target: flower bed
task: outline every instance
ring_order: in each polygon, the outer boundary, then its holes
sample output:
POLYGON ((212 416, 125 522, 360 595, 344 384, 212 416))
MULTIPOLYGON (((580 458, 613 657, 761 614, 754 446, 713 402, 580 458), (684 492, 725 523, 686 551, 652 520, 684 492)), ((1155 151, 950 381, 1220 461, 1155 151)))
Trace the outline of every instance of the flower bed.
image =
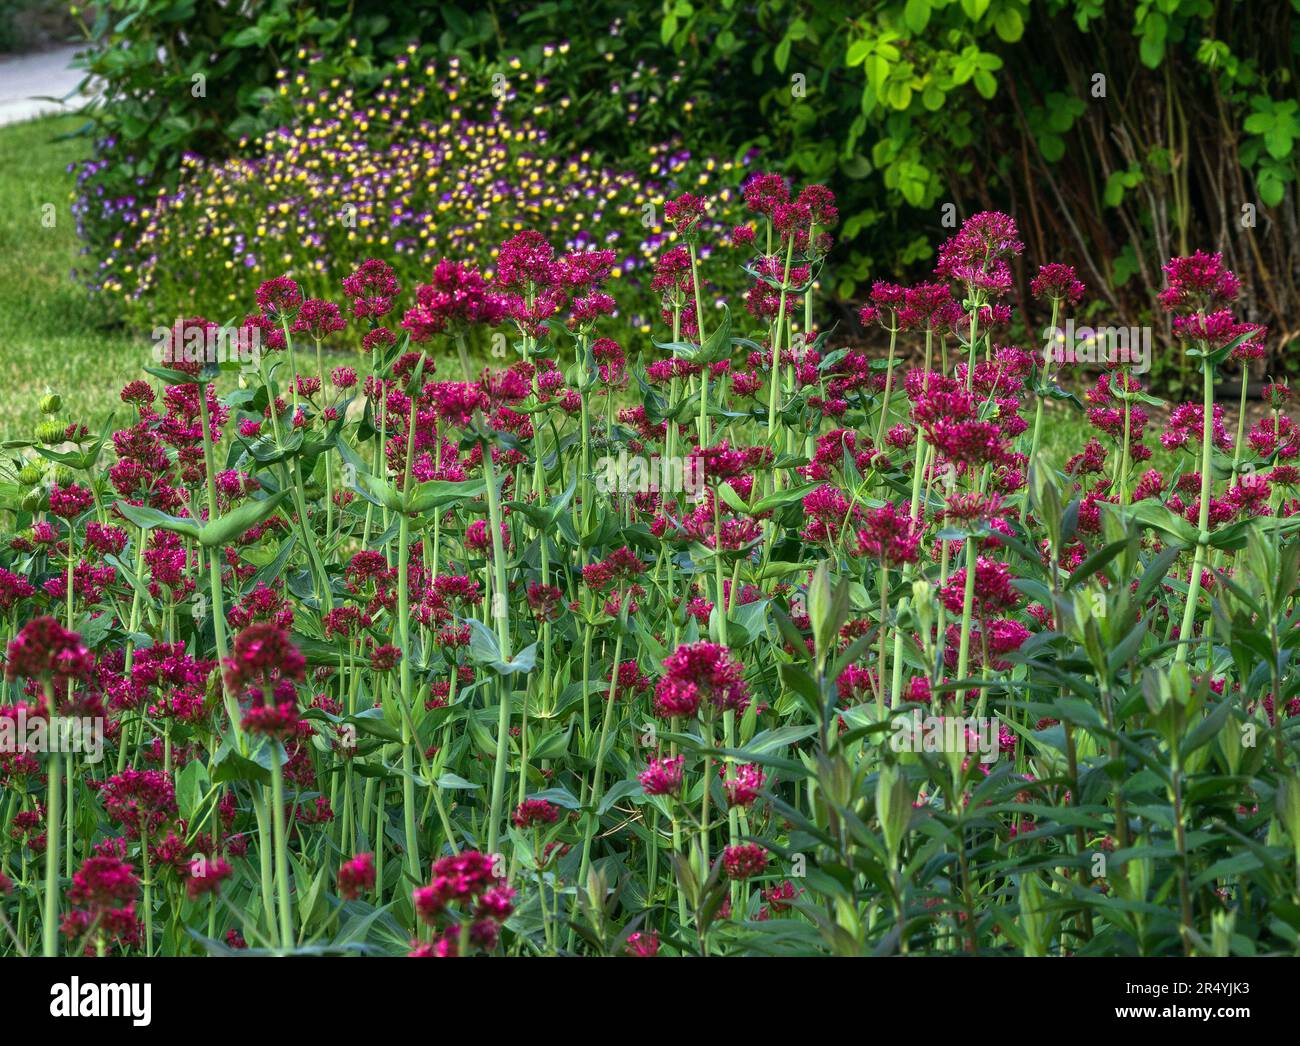
MULTIPOLYGON (((649 148, 645 170, 614 169, 594 163, 590 155, 558 156, 545 132, 528 119, 513 121, 506 114, 514 97, 501 96, 489 107, 459 100, 464 89, 459 64, 453 59, 445 71, 398 62, 394 78, 369 98, 359 99, 351 88, 310 89, 303 78, 283 78, 281 91, 296 93, 293 122, 248 144, 250 156, 215 162, 188 154, 182 187, 142 207, 119 246, 101 266, 95 284, 123 300, 138 320, 200 313, 225 319, 270 275, 289 271, 308 294, 328 295, 363 259, 382 253, 402 280, 418 280, 443 254, 476 261, 490 271, 496 243, 523 228, 533 228, 571 248, 612 248, 621 253, 614 275, 624 281, 616 328, 649 333, 655 310, 648 276, 669 231, 663 221, 665 199, 685 188, 708 192, 721 180, 709 226, 720 233, 742 217, 734 194, 735 164, 696 156, 670 143, 649 148)), ((721 270, 723 293, 741 288, 740 274, 721 270)))
MULTIPOLYGON (((1160 440, 1187 463, 1177 475, 1150 468, 1149 397, 1131 363, 1108 366, 1086 394, 1096 437, 1066 461, 1046 460, 1043 409, 1072 359, 1003 343, 1010 261, 1023 250, 1011 218, 980 213, 942 247, 933 281, 909 288, 877 283, 861 317, 888 331, 883 359, 835 345, 808 292, 825 260, 837 215, 830 193, 761 174, 743 186, 750 217, 701 271, 711 233, 704 198, 682 193, 664 208, 674 235, 654 263, 660 337, 649 361, 609 337, 623 259, 613 249, 558 249, 539 231, 515 232, 497 250, 490 278, 465 259, 441 260, 406 293, 385 259, 368 259, 325 301, 284 275, 260 283, 232 343, 198 317, 175 330, 185 348, 121 390, 130 424, 99 436, 50 413, 6 495, 17 526, 3 557, 8 733, 0 764, 9 831, 0 844, 0 899, 7 952, 361 951, 423 955, 914 952, 1144 954, 1290 950, 1300 814, 1294 757, 1297 438, 1284 385, 1269 387, 1269 417, 1234 436, 1213 399, 1218 368, 1257 351, 1266 333, 1231 319, 1238 284, 1215 255, 1171 259, 1161 300, 1202 377, 1203 400, 1175 407, 1160 440), (708 310, 699 289, 727 266, 745 274, 744 305, 708 310), (499 332, 512 344, 513 364, 475 372, 469 345, 499 332), (362 350, 355 366, 326 367, 320 346, 345 337, 362 350), (238 388, 217 394, 222 369, 243 371, 238 388), (914 344, 925 365, 896 364, 914 344)), ((1071 268, 1044 264, 1033 290, 1054 327, 1086 293, 1071 268)))

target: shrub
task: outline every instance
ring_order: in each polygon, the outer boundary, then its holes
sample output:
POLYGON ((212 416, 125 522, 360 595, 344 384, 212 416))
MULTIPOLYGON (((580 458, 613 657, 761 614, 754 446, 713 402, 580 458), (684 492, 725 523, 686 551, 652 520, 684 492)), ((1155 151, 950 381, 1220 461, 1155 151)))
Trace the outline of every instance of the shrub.
POLYGON ((6 0, 0 7, 0 54, 24 51, 66 41, 74 30, 75 23, 68 13, 67 5, 56 0, 6 0))

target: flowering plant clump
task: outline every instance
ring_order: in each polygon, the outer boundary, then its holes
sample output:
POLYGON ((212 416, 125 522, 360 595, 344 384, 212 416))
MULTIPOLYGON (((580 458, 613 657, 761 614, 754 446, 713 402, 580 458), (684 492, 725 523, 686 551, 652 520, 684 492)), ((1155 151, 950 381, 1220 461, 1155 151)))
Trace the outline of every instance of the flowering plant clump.
MULTIPOLYGON (((976 214, 942 247, 932 280, 910 288, 877 282, 860 312, 889 335, 880 358, 836 339, 812 297, 838 220, 830 193, 759 173, 733 189, 748 211, 722 244, 700 187, 670 199, 653 268, 655 335, 635 349, 616 332, 629 244, 540 227, 511 229, 487 261, 401 240, 342 275, 316 268, 309 285, 274 270, 237 302, 268 351, 228 392, 217 366, 154 367, 122 388, 125 419, 103 430, 51 417, 40 439, 8 448, 18 481, 0 492, 10 523, 0 558, 6 691, 0 707, 0 910, 4 952, 165 954, 355 950, 417 956, 831 953, 1214 954, 1291 951, 1300 840, 1300 683, 1291 671, 1300 565, 1300 445, 1288 386, 1270 382, 1261 419, 1215 401, 1218 377, 1248 361, 1268 333, 1233 316, 1239 282, 1216 254, 1171 259, 1161 299, 1203 384, 1196 402, 1162 404, 1123 361, 1086 376, 1083 415, 1096 435, 1057 461, 1042 436, 1064 402, 1060 359, 1008 341, 1010 273, 1024 249, 1008 215, 976 214), (466 345, 502 333, 511 349, 498 367, 472 366, 466 345), (744 286, 719 308, 703 291, 731 279, 744 286), (361 350, 346 366, 324 355, 327 339, 361 350), (99 724, 71 745, 68 724, 99 724)), ((1072 267, 1052 260, 1033 282, 1032 325, 1088 294, 1072 267)))
MULTIPOLYGON (((672 230, 664 208, 678 185, 717 190, 708 214, 699 215, 698 225, 717 234, 741 220, 732 162, 697 156, 671 142, 651 147, 644 169, 612 169, 585 153, 559 156, 535 118, 503 95, 488 106, 461 99, 467 75, 455 57, 443 66, 413 64, 403 55, 389 83, 371 96, 359 96, 350 88, 310 88, 301 77, 281 76, 282 91, 294 93, 295 123, 245 143, 244 153, 227 160, 208 160, 188 153, 184 159, 185 177, 177 190, 143 203, 94 277, 95 285, 126 302, 133 314, 152 323, 159 316, 229 313, 247 301, 254 288, 273 275, 290 271, 306 296, 328 297, 360 261, 381 254, 408 285, 422 280, 443 256, 472 259, 487 270, 496 266, 495 245, 514 231, 531 227, 557 243, 619 250, 619 330, 649 333, 658 311, 653 265, 672 230)), ((739 273, 720 268, 721 291, 740 289, 739 273)))

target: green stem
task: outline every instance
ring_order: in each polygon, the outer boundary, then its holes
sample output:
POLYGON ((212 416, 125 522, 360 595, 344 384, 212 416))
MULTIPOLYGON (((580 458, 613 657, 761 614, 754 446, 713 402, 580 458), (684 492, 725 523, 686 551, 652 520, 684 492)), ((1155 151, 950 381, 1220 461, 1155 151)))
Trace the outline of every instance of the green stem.
MULTIPOLYGON (((57 955, 57 936, 59 925, 59 893, 58 889, 62 783, 62 759, 60 751, 51 751, 47 768, 48 779, 47 838, 45 878, 44 907, 42 911, 42 926, 43 956, 50 957, 57 955)), ((52 690, 47 684, 47 694, 52 700, 52 690)))
MULTIPOLYGON (((490 447, 485 439, 481 444, 489 514, 489 525, 492 543, 494 586, 492 610, 502 661, 508 663, 512 656, 509 622, 505 555, 501 531, 501 511, 490 447)), ((503 675, 498 678, 497 686, 499 697, 498 732, 488 835, 488 853, 495 853, 500 833, 505 790, 510 720, 510 685, 507 677, 503 675)))
POLYGON ((283 770, 278 753, 272 752, 272 814, 275 854, 275 878, 278 898, 280 947, 286 951, 293 946, 294 938, 289 883, 289 868, 284 803, 283 770))
POLYGON ((1175 663, 1186 663, 1201 586, 1201 575, 1209 539, 1209 505, 1211 490, 1211 457, 1213 429, 1213 384, 1212 365, 1207 357, 1202 361, 1203 383, 1203 420, 1200 500, 1198 522, 1198 540, 1188 585, 1189 589, 1179 633, 1179 645, 1175 655, 1175 663))

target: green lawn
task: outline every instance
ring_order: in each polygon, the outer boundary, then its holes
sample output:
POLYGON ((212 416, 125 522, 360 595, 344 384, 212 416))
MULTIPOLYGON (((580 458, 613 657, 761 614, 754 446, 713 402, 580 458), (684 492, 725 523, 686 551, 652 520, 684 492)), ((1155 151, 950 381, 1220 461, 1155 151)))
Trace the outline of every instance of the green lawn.
POLYGON ((132 335, 106 318, 104 309, 92 301, 70 278, 77 259, 78 242, 70 209, 73 178, 66 165, 84 155, 89 145, 84 139, 55 142, 55 137, 79 126, 78 117, 60 116, 0 128, 0 370, 4 399, 0 415, 0 433, 6 438, 28 438, 40 417, 38 401, 48 386, 65 400, 61 417, 98 429, 116 406, 118 389, 151 361, 148 334, 132 335), (52 212, 52 227, 42 221, 52 212))

